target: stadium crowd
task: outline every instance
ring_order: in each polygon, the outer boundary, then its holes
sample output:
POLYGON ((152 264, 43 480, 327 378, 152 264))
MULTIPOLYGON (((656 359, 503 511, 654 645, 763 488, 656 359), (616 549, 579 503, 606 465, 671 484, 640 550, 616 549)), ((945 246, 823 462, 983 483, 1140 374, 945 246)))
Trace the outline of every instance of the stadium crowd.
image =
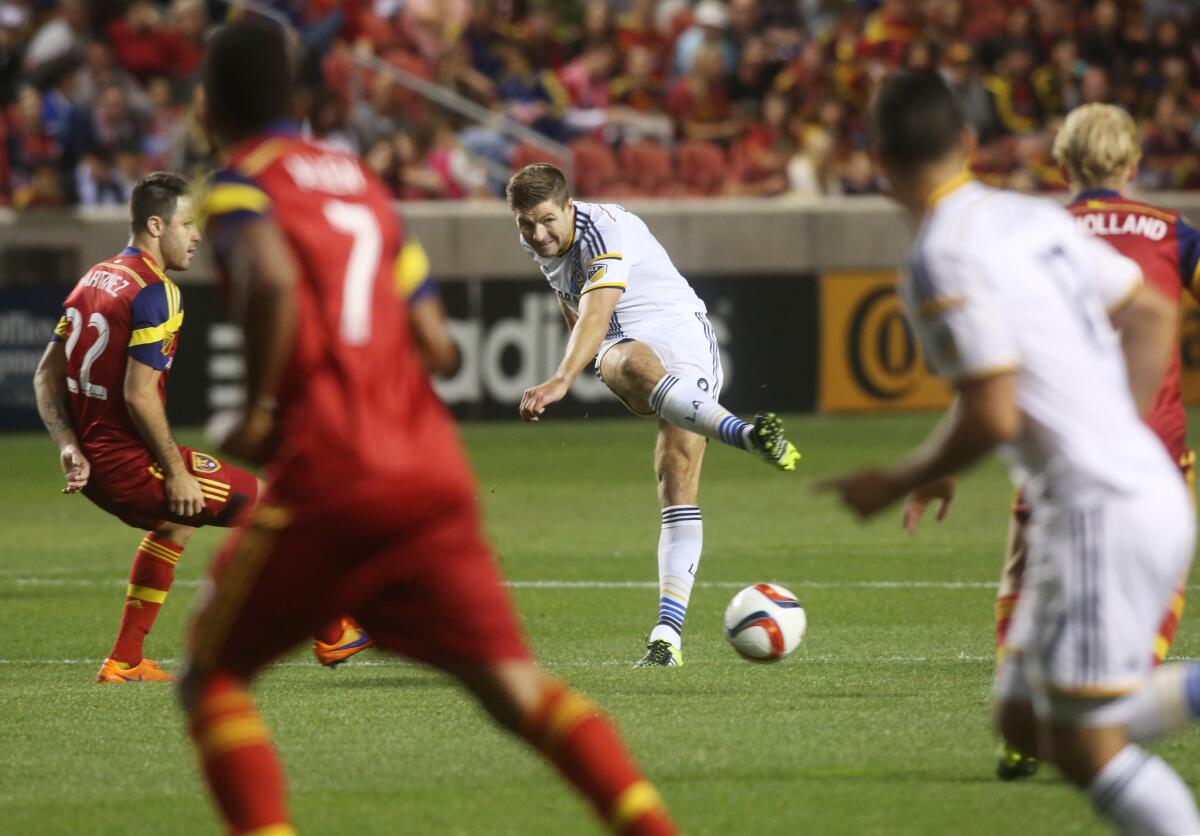
MULTIPOLYGON (((510 169, 551 155, 500 130, 497 121, 466 121, 368 67, 372 58, 453 90, 468 100, 569 146, 580 196, 793 195, 878 193, 882 182, 866 150, 864 108, 878 81, 893 67, 938 66, 956 90, 981 140, 976 172, 985 180, 1026 191, 1057 191, 1066 185, 1049 157, 1053 135, 1065 112, 1082 103, 1108 100, 1128 109, 1140 126, 1144 154, 1137 183, 1143 189, 1200 189, 1200 5, 1182 0, 558 0, 263 0, 298 30, 304 95, 298 114, 310 134, 360 152, 404 200, 495 197, 510 169)), ((196 72, 208 29, 247 5, 233 0, 111 0, 0 0, 0 205, 27 207, 124 203, 141 174, 162 167, 196 174, 211 163, 196 72)))

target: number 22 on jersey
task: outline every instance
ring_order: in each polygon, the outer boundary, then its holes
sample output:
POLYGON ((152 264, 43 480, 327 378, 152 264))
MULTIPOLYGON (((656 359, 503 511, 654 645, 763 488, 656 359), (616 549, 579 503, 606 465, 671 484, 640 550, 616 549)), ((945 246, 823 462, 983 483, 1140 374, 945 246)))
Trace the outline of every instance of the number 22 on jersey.
MULTIPOLYGON (((98 332, 95 340, 84 356, 80 368, 78 381, 68 375, 67 384, 70 393, 82 393, 86 396, 106 401, 108 397, 107 387, 90 382, 90 372, 92 367, 108 345, 110 330, 108 322, 100 312, 92 312, 87 323, 88 329, 94 329, 98 332)), ((77 308, 68 307, 65 314, 71 326, 71 332, 64 348, 68 362, 84 331, 82 314, 77 308)))

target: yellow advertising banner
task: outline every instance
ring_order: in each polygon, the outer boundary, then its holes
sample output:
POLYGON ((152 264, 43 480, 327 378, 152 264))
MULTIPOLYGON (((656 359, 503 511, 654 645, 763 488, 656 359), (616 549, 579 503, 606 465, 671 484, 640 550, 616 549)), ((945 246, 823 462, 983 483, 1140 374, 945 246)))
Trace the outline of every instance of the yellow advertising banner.
POLYGON ((820 296, 819 409, 824 412, 913 410, 939 409, 948 406, 952 398, 951 389, 928 369, 915 334, 905 320, 896 289, 898 272, 827 273, 821 277, 820 296))

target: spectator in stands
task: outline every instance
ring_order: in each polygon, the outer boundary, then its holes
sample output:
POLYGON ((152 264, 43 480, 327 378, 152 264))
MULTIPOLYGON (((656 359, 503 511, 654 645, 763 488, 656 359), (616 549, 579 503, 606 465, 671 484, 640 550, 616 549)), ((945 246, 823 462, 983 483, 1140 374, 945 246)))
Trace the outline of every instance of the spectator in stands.
POLYGON ((980 138, 994 137, 998 132, 990 97, 983 83, 973 49, 965 42, 957 41, 943 51, 940 64, 941 73, 956 96, 969 123, 980 138))
POLYGON ((1034 67, 1034 56, 1027 46, 1019 45, 1008 46, 998 62, 994 73, 985 77, 984 86, 990 96, 994 122, 1002 133, 1019 134, 1034 130, 1038 125, 1040 116, 1038 99, 1032 79, 1034 67))
POLYGON ((117 61, 127 72, 143 83, 153 76, 168 76, 172 74, 176 58, 176 40, 164 27, 157 7, 149 0, 135 0, 129 6, 125 15, 112 21, 108 26, 107 35, 117 61))
POLYGON ((677 76, 690 75, 701 50, 714 50, 718 53, 720 73, 727 78, 736 70, 737 54, 735 47, 726 30, 729 22, 729 14, 725 4, 716 0, 700 0, 694 11, 694 24, 679 36, 675 49, 674 71, 677 76))
POLYGON ((0 109, 6 107, 16 99, 18 88, 22 79, 22 57, 24 45, 20 36, 27 23, 28 15, 24 7, 11 3, 2 3, 0 7, 0 109))
POLYGON ((668 92, 667 107, 679 127, 679 135, 686 140, 712 142, 725 142, 731 140, 741 129, 741 123, 736 119, 732 108, 729 91, 722 72, 722 52, 719 44, 709 43, 702 46, 695 54, 691 73, 676 80, 668 92))
POLYGON ((113 154, 105 150, 85 154, 76 168, 75 177, 75 191, 78 203, 83 206, 122 206, 127 203, 132 192, 132 185, 115 165, 113 154))
POLYGON ((32 75, 45 65, 72 53, 78 53, 86 41, 87 11, 83 0, 60 0, 52 14, 34 34, 25 51, 24 64, 26 72, 32 75))
POLYGON ((147 126, 144 119, 131 109, 126 91, 118 84, 111 84, 101 90, 96 102, 91 107, 77 111, 72 119, 70 145, 72 160, 81 159, 84 155, 105 152, 113 156, 120 150, 139 147, 147 126))
POLYGON ((1088 63, 1108 71, 1116 70, 1121 60, 1121 43, 1119 35, 1119 11, 1115 0, 1096 0, 1092 10, 1091 28, 1084 37, 1081 44, 1081 54, 1088 63))
POLYGON ((788 187, 788 167, 795 150, 795 143, 790 129, 791 103, 787 95, 777 92, 768 95, 762 102, 760 118, 748 127, 734 145, 731 152, 731 181, 729 190, 732 194, 752 196, 773 196, 785 192, 788 187))
POLYGON ((34 168, 27 182, 16 187, 13 200, 13 206, 18 209, 62 208, 67 203, 58 168, 51 163, 42 163, 34 168))

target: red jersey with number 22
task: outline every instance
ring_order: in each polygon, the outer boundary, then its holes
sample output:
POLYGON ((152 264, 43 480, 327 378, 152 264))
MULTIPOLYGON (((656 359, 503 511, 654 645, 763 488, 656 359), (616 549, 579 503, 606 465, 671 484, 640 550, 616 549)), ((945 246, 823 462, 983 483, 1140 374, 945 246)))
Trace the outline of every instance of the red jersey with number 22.
MULTIPOLYGON (((1068 207, 1084 231, 1102 238, 1121 253, 1139 263, 1147 282, 1177 304, 1181 302, 1183 288, 1195 295, 1200 291, 1200 232, 1181 218, 1178 213, 1125 198, 1115 191, 1099 190, 1083 193, 1068 207)), ((1179 463, 1187 453, 1186 418, 1181 395, 1181 353, 1176 349, 1146 422, 1161 439, 1174 459, 1179 463)))
MULTIPOLYGON (((384 479, 389 486, 404 484, 416 494, 443 486, 457 491, 474 491, 451 417, 432 389, 410 336, 404 290, 413 280, 403 274, 405 234, 387 189, 356 157, 284 132, 259 136, 234 149, 213 178, 203 204, 210 226, 210 239, 223 273, 232 256, 232 233, 241 222, 270 216, 283 232, 300 267, 296 291, 297 319, 293 346, 278 397, 275 450, 268 467, 273 494, 294 501, 372 489, 373 480, 384 479)), ((239 288, 227 287, 231 299, 238 299, 239 288)))
POLYGON ((64 313, 55 330, 54 338, 65 342, 67 358, 67 382, 73 426, 93 467, 108 469, 148 457, 149 451, 129 416, 123 393, 126 368, 130 358, 162 372, 160 394, 165 404, 165 385, 177 348, 177 338, 184 317, 179 289, 153 260, 135 247, 128 247, 112 259, 94 266, 82 277, 64 303, 64 313))

